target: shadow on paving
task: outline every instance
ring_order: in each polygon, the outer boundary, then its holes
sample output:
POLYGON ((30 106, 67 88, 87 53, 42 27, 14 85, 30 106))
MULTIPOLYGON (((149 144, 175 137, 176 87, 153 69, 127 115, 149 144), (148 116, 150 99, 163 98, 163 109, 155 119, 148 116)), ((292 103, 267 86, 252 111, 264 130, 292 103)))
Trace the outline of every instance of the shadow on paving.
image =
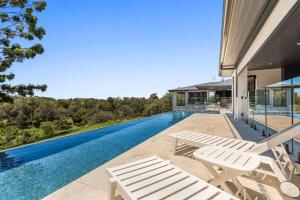
MULTIPOLYGON (((227 116, 233 125, 240 135, 243 140, 246 140, 258 143, 267 138, 267 137, 262 136, 262 135, 259 131, 255 130, 248 125, 244 122, 240 120, 236 120, 234 119, 232 114, 230 113, 226 113, 227 116)), ((272 151, 268 151, 264 153, 262 153, 262 155, 274 158, 272 151)))

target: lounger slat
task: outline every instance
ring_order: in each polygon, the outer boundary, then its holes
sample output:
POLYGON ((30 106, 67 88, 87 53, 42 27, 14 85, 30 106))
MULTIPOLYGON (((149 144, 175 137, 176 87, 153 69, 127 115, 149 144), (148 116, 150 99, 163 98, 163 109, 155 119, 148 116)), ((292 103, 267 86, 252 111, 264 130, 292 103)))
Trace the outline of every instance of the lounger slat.
POLYGON ((191 184, 195 184, 197 181, 197 179, 193 177, 189 176, 189 177, 183 180, 178 182, 171 185, 170 186, 158 191, 153 194, 146 197, 147 198, 142 198, 143 200, 147 200, 162 199, 171 195, 178 192, 186 187, 190 186, 191 184))
POLYGON ((252 142, 247 142, 247 144, 239 149, 237 150, 246 151, 247 151, 251 149, 256 146, 256 144, 252 142))
POLYGON ((124 180, 135 176, 140 175, 144 173, 149 172, 156 169, 163 167, 168 165, 168 162, 164 161, 155 165, 149 166, 135 171, 130 173, 119 175, 117 176, 121 179, 124 180))
POLYGON ((209 187, 205 189, 206 190, 201 191, 195 195, 188 199, 191 200, 207 200, 216 195, 221 192, 219 191, 221 190, 219 190, 214 187, 209 187))
POLYGON ((252 148, 256 146, 257 143, 249 141, 245 141, 240 139, 233 139, 210 135, 201 133, 189 131, 181 131, 183 132, 179 132, 170 134, 170 136, 176 138, 180 141, 181 140, 188 145, 196 146, 197 147, 207 145, 219 146, 224 147, 235 149, 242 151, 247 151, 252 148))
POLYGON ((206 142, 211 140, 215 138, 214 137, 210 135, 206 136, 198 140, 194 140, 198 142, 206 143, 206 142))
POLYGON ((217 138, 219 138, 215 136, 211 136, 207 138, 208 139, 202 140, 202 141, 207 144, 212 141, 216 139, 217 138))
POLYGON ((241 155, 238 160, 235 161, 234 164, 235 165, 239 167, 240 166, 244 166, 246 162, 250 160, 251 159, 252 161, 252 157, 248 155, 241 154, 241 155))
POLYGON ((156 159, 154 160, 152 160, 148 162, 145 162, 140 164, 125 168, 126 169, 121 169, 115 172, 118 175, 129 173, 135 171, 139 170, 137 169, 142 169, 146 167, 155 165, 163 162, 163 161, 156 159))
POLYGON ((227 141, 220 144, 220 146, 224 147, 232 145, 235 141, 236 140, 231 139, 227 139, 227 141))
POLYGON ((260 164, 261 163, 259 155, 251 153, 239 151, 221 147, 213 146, 205 146, 194 152, 193 155, 196 159, 206 162, 207 162, 213 165, 222 167, 242 172, 250 172, 256 170, 260 164), (211 152, 213 153, 208 153, 206 152, 211 152))
POLYGON ((159 174, 162 174, 169 171, 174 169, 174 166, 172 165, 166 165, 166 166, 159 168, 156 169, 139 175, 137 176, 135 176, 131 178, 129 178, 125 180, 123 180, 124 185, 130 185, 134 183, 138 182, 142 180, 144 180, 148 178, 153 177, 159 174))
POLYGON ((194 133, 190 132, 191 133, 186 133, 176 134, 175 136, 179 137, 192 138, 190 139, 195 138, 207 137, 207 135, 194 133))
POLYGON ((236 149, 234 147, 242 142, 241 140, 232 140, 232 143, 229 144, 223 147, 234 149, 236 149))
POLYGON ((190 138, 199 137, 200 135, 200 137, 204 135, 197 134, 187 133, 182 133, 180 134, 174 134, 175 137, 179 137, 190 138))
POLYGON ((238 143, 234 146, 230 148, 237 150, 238 150, 242 148, 244 146, 248 144, 248 143, 249 142, 245 141, 240 140, 239 143, 238 143))
POLYGON ((182 180, 188 178, 188 175, 185 173, 181 173, 166 179, 165 179, 159 182, 144 188, 137 191, 133 192, 133 195, 138 199, 148 196, 148 195, 170 185, 182 180))
POLYGON ((173 169, 168 171, 164 173, 158 174, 156 174, 150 178, 144 179, 142 179, 135 183, 128 186, 127 184, 129 190, 131 191, 135 191, 148 185, 150 185, 160 181, 164 179, 171 178, 169 177, 175 176, 181 172, 182 171, 173 168, 173 169))
POLYGON ((128 164, 124 164, 117 167, 109 168, 110 171, 114 172, 119 170, 122 169, 133 166, 143 163, 154 160, 157 160, 158 158, 157 156, 153 156, 148 158, 147 158, 139 160, 140 161, 136 161, 128 164))
POLYGON ((186 199, 186 198, 191 196, 202 190, 206 187, 209 187, 207 183, 201 180, 198 180, 198 182, 189 186, 184 189, 180 191, 175 194, 172 195, 165 199, 166 200, 179 200, 186 199))
POLYGON ((218 195, 212 198, 212 200, 232 200, 232 196, 226 193, 219 193, 218 195))
POLYGON ((219 149, 210 155, 208 156, 215 158, 215 159, 222 155, 223 154, 227 152, 222 149, 219 149))
POLYGON ((216 158, 219 159, 223 161, 226 161, 231 155, 232 157, 233 152, 227 151, 225 152, 221 155, 216 158))
POLYGON ((224 138, 218 142, 213 145, 218 146, 223 146, 229 143, 227 142, 230 142, 230 139, 228 138, 224 138))
POLYGON ((217 137, 217 138, 207 143, 209 145, 211 145, 212 143, 212 145, 222 140, 223 139, 225 139, 221 137, 217 137))

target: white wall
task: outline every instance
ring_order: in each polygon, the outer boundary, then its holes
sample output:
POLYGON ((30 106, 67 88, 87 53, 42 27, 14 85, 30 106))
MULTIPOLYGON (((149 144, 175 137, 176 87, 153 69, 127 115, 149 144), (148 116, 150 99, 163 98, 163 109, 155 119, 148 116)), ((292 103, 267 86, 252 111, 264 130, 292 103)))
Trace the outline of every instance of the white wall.
POLYGON ((248 71, 248 75, 255 75, 256 77, 256 89, 260 89, 271 84, 273 84, 281 81, 281 68, 275 68, 275 69, 257 70, 248 71))

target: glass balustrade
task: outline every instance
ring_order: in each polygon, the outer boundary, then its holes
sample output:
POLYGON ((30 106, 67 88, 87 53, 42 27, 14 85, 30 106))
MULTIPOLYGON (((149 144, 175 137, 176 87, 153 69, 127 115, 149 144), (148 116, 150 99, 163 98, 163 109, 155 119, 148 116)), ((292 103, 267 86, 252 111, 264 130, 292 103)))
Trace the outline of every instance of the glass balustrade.
MULTIPOLYGON (((279 131, 283 130, 292 125, 300 121, 300 77, 287 80, 267 86, 263 88, 259 88, 255 90, 255 93, 249 94, 248 102, 249 106, 248 117, 248 123, 254 128, 261 132, 263 136, 267 137, 279 131)), ((299 136, 290 141, 284 144, 288 152, 293 156, 296 161, 300 161, 300 132, 299 136)))

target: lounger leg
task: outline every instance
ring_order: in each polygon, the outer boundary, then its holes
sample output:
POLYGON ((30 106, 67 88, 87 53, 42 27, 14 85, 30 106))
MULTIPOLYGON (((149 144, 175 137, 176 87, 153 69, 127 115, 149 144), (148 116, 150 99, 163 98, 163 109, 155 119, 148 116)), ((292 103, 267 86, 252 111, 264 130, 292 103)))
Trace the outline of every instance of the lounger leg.
POLYGON ((116 189, 116 180, 113 178, 111 178, 110 180, 110 184, 109 199, 111 200, 115 200, 116 198, 116 193, 115 195, 116 189))
POLYGON ((176 155, 176 151, 178 143, 178 139, 176 137, 174 147, 173 151, 174 155, 176 155))

